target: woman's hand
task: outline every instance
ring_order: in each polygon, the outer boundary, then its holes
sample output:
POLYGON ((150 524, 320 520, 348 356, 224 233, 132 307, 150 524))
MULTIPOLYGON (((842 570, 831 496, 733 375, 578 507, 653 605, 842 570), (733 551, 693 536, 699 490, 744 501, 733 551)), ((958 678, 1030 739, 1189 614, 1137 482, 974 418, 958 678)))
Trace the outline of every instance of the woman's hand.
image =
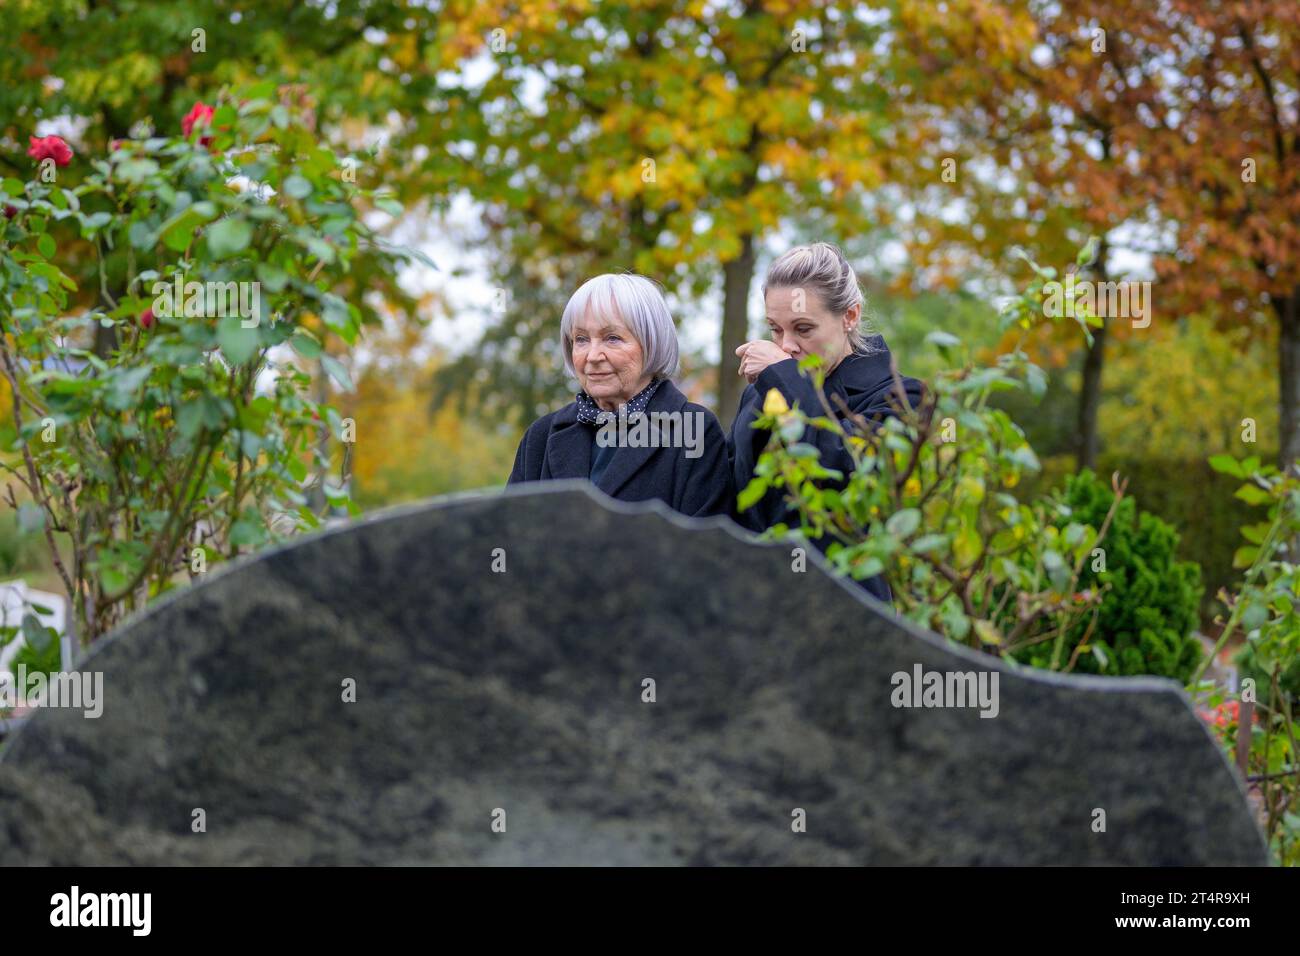
POLYGON ((738 374, 745 377, 748 383, 753 384, 760 373, 770 365, 791 357, 771 340, 753 340, 736 348, 736 354, 740 359, 738 374))

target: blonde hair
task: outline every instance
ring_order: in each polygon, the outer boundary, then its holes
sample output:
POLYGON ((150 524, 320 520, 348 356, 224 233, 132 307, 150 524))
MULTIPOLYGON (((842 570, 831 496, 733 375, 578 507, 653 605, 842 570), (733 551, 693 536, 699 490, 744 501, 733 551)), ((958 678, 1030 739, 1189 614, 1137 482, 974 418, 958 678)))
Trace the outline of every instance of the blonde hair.
MULTIPOLYGON (((763 293, 765 299, 770 288, 807 288, 816 293, 829 311, 838 316, 845 314, 855 305, 864 306, 864 298, 855 272, 838 246, 823 241, 792 248, 771 263, 764 280, 763 293)), ((870 351, 865 335, 871 330, 863 328, 864 318, 860 313, 859 322, 847 332, 851 350, 857 354, 870 351)))

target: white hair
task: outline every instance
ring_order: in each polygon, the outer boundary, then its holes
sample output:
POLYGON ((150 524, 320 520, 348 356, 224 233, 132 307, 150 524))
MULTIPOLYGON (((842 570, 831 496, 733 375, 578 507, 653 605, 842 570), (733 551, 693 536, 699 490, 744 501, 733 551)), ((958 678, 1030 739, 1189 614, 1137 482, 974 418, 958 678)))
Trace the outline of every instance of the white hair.
POLYGON ((645 276, 630 274, 602 274, 586 281, 568 300, 561 319, 561 336, 565 368, 570 376, 577 378, 572 359, 574 322, 591 313, 620 318, 640 345, 643 353, 643 371, 648 372, 653 380, 670 377, 678 371, 679 348, 676 330, 665 300, 657 285, 645 276))

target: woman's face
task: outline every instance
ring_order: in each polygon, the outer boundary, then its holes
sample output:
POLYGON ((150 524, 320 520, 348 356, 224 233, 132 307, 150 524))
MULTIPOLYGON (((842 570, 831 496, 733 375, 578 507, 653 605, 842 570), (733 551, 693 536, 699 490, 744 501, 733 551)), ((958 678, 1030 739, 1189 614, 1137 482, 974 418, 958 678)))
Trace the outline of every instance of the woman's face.
POLYGON ((835 315, 828 311, 818 293, 794 287, 779 287, 768 290, 765 301, 767 321, 774 343, 792 358, 799 360, 811 353, 822 357, 826 373, 834 368, 850 350, 849 330, 857 324, 861 309, 857 303, 846 313, 835 315))
POLYGON ((650 376, 643 373, 643 353, 640 345, 619 316, 608 313, 600 314, 590 311, 575 322, 572 332, 572 360, 580 385, 600 408, 612 411, 632 398, 649 384, 650 376))

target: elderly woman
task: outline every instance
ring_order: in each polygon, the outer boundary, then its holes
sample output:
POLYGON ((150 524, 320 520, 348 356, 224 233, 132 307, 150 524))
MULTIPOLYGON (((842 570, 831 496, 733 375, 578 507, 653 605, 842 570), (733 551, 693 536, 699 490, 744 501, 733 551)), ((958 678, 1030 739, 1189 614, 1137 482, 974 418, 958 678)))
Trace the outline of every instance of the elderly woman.
POLYGON ((728 462, 726 437, 713 413, 689 401, 668 377, 677 371, 679 350, 675 328, 666 304, 656 285, 644 277, 630 274, 604 274, 587 281, 572 295, 563 313, 560 332, 566 369, 581 385, 575 401, 531 424, 520 443, 508 483, 585 477, 610 496, 627 501, 659 499, 678 512, 692 516, 730 514, 735 496, 728 462))
MULTIPOLYGON (((775 388, 792 408, 796 403, 810 416, 826 414, 812 381, 797 368, 801 359, 815 353, 823 360, 825 398, 842 422, 846 416, 834 396, 840 396, 852 411, 871 420, 894 414, 890 400, 901 405, 891 370, 891 355, 881 335, 865 336, 859 326, 864 301, 855 273, 838 247, 824 242, 793 248, 772 263, 763 286, 767 323, 773 339, 749 341, 735 350, 740 360, 739 372, 750 384, 742 395, 730 435, 729 452, 736 488, 743 489, 753 477, 756 464, 772 433, 751 428, 769 391, 775 388)), ((741 524, 757 532, 779 523, 799 527, 798 513, 783 501, 783 492, 775 489, 737 517, 741 524)), ((836 435, 810 426, 801 440, 818 448, 822 465, 849 474, 853 469, 853 459, 836 435)), ((881 576, 859 582, 867 592, 884 602, 892 600, 888 586, 881 576)), ((917 379, 901 378, 908 404, 917 406, 924 388, 917 379)), ((823 552, 832 540, 825 536, 812 542, 823 552)))

